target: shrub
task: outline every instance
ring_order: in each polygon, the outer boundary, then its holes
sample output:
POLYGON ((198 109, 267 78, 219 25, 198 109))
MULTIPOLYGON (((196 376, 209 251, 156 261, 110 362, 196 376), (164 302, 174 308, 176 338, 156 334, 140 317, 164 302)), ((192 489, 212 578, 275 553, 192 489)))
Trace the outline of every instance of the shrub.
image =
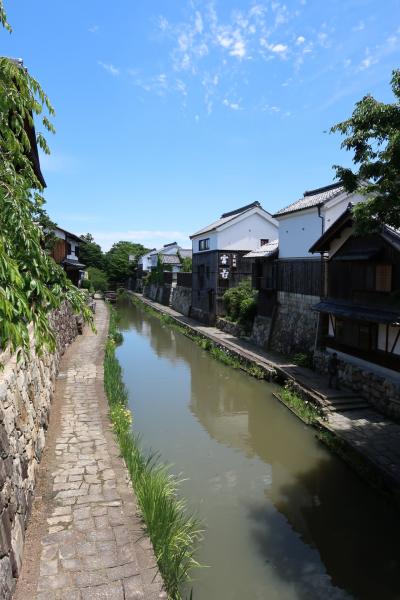
POLYGON ((313 355, 310 353, 305 353, 299 352, 293 356, 293 361, 299 366, 310 368, 313 368, 313 355))
POLYGON ((223 298, 226 311, 229 319, 242 325, 248 330, 251 326, 257 313, 257 291, 252 288, 250 279, 246 279, 239 283, 239 285, 228 290, 224 294, 223 298))

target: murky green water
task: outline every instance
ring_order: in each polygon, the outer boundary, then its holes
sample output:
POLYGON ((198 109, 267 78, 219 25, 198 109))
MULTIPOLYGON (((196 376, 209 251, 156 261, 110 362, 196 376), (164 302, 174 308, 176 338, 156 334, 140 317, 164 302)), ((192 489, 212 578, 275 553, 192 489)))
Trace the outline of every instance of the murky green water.
POLYGON ((144 446, 159 450, 164 461, 174 464, 173 470, 190 478, 183 484, 182 492, 204 521, 206 529, 198 560, 210 567, 194 572, 194 600, 297 600, 361 598, 375 600, 400 599, 400 518, 385 501, 315 439, 312 430, 306 427, 271 395, 275 386, 255 380, 216 361, 188 339, 160 324, 159 320, 134 306, 120 306, 124 342, 117 352, 129 390, 135 430, 142 434, 144 446))

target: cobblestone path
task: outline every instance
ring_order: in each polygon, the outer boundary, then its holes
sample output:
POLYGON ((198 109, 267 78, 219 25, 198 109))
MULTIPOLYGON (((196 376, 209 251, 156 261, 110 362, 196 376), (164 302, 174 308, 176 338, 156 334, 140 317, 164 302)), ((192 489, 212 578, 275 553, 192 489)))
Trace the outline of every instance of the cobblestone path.
MULTIPOLYGON (((61 402, 59 425, 48 450, 44 466, 51 470, 46 475, 50 482, 49 497, 43 498, 45 523, 41 525, 40 547, 36 548, 38 566, 31 564, 27 574, 22 576, 17 588, 16 600, 27 598, 27 590, 31 589, 36 600, 129 600, 166 598, 149 540, 144 533, 141 521, 138 517, 134 494, 128 480, 126 471, 111 430, 107 414, 107 404, 103 389, 103 355, 108 326, 107 307, 98 300, 95 318, 97 335, 92 333, 88 327, 69 349, 63 359, 57 383, 55 403, 61 402)), ((25 554, 36 552, 28 538, 25 554)))

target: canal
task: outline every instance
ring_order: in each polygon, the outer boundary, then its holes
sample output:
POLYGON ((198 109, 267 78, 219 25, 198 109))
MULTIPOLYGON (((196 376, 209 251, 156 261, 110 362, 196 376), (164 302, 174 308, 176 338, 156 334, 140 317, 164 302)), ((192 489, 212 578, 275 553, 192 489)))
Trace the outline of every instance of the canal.
POLYGON ((172 471, 187 477, 181 488, 191 507, 204 521, 205 533, 198 557, 207 567, 193 572, 194 600, 235 600, 400 599, 400 527, 398 515, 385 500, 315 439, 313 431, 301 422, 271 395, 275 387, 219 363, 185 336, 170 329, 138 306, 120 305, 119 310, 124 340, 117 353, 129 392, 129 401, 134 417, 134 430, 141 434, 144 447, 160 451, 163 461, 173 464, 172 471))

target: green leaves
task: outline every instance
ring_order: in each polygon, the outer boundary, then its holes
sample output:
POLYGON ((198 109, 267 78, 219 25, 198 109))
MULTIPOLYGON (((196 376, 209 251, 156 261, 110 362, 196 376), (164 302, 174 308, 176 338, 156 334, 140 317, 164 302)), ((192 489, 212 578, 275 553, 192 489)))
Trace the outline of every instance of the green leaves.
POLYGON ((360 191, 366 198, 364 202, 355 206, 354 211, 356 226, 359 233, 366 233, 375 231, 384 223, 397 229, 400 228, 400 69, 392 72, 391 84, 395 102, 391 104, 379 102, 369 95, 357 102, 351 118, 333 126, 330 132, 338 132, 346 136, 340 147, 354 152, 353 161, 357 168, 353 170, 335 165, 336 177, 342 181, 345 188, 348 192, 360 191))
MULTIPOLYGON (((92 317, 86 305, 86 298, 67 278, 64 272, 47 253, 48 237, 42 232, 52 226, 43 208, 42 185, 38 179, 31 161, 32 153, 31 141, 33 133, 33 114, 40 114, 45 108, 50 115, 54 112, 45 94, 38 84, 20 64, 6 58, 0 58, 0 349, 9 346, 14 351, 30 352, 30 324, 33 325, 34 340, 37 352, 45 346, 55 349, 55 338, 48 319, 50 311, 60 306, 66 298, 76 312, 82 312, 87 321, 92 317)), ((38 133, 37 142, 45 152, 50 152, 42 132, 38 133)), ((5 17, 2 4, 0 0, 0 22, 4 25, 5 17)), ((44 116, 43 123, 48 130, 53 131, 50 121, 44 116)))

